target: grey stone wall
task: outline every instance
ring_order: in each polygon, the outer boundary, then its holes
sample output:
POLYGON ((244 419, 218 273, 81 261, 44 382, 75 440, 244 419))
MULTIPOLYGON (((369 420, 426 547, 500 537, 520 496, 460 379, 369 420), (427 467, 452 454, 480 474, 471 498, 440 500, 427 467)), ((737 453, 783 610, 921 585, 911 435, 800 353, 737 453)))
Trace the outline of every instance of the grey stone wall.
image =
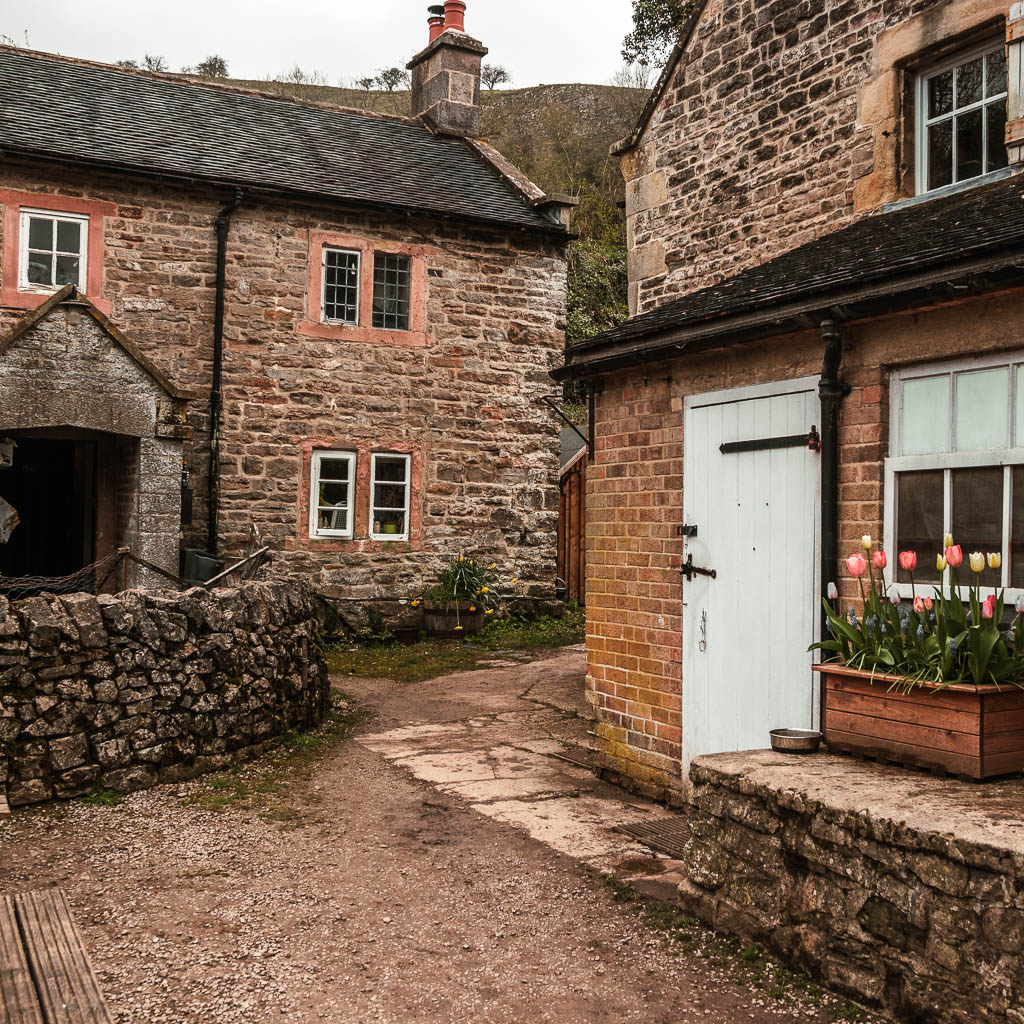
POLYGON ((717 929, 767 945, 842 992, 916 1024, 973 1024, 980 1020, 1018 1024, 1024 1021, 1024 846, 1017 825, 1024 785, 1020 780, 978 785, 834 757, 787 758, 765 751, 697 758, 691 766, 693 831, 680 898, 687 909, 717 929))
POLYGON ((191 777, 261 753, 282 733, 319 724, 328 706, 329 682, 319 637, 320 603, 308 588, 289 583, 250 583, 234 589, 207 591, 199 588, 180 593, 127 591, 117 595, 39 596, 10 604, 0 596, 0 777, 12 806, 76 796, 99 785, 122 792, 191 777))

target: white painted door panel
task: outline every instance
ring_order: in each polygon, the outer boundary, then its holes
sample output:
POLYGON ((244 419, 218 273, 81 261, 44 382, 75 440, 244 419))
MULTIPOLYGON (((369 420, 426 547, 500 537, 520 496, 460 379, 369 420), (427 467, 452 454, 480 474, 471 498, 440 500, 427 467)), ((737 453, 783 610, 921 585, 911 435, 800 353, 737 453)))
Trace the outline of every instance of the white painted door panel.
POLYGON ((746 388, 731 401, 728 392, 709 399, 688 399, 684 427, 684 522, 697 527, 697 537, 687 538, 684 559, 692 553, 694 564, 717 570, 716 579, 699 576, 684 582, 683 649, 683 722, 684 778, 690 759, 701 754, 767 747, 769 730, 777 727, 814 728, 817 720, 817 701, 807 646, 815 640, 818 582, 819 454, 804 446, 722 454, 721 443, 807 434, 820 417, 815 381, 792 384, 788 393, 752 397, 746 388))

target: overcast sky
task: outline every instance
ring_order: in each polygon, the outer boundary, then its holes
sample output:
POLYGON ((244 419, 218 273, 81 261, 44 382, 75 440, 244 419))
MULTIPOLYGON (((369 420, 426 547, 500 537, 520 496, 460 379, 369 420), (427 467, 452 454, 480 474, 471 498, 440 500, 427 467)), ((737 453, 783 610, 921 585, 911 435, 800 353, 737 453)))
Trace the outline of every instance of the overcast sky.
MULTIPOLYGON (((330 84, 347 83, 382 67, 402 64, 427 42, 427 0, 102 0, 0 0, 0 33, 35 49, 109 62, 150 53, 164 56, 173 71, 216 53, 226 58, 232 77, 249 78, 273 77, 297 64, 305 70, 322 70, 330 84)), ((507 66, 517 86, 570 82, 606 83, 621 65, 620 43, 630 26, 631 0, 467 0, 466 30, 490 48, 489 61, 507 66)))

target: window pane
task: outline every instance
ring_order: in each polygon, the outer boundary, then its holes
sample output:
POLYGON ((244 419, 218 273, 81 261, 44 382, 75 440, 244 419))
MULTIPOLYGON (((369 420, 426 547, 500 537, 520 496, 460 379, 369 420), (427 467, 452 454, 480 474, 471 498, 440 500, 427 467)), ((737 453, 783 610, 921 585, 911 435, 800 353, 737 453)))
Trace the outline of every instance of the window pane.
POLYGON ((358 323, 359 253, 338 250, 324 249, 324 272, 323 295, 324 318, 327 320, 348 323, 358 323))
POLYGON ((325 507, 347 507, 349 487, 347 483, 333 482, 320 482, 318 505, 325 507))
POLYGON ((1009 368, 1004 367, 991 370, 960 374, 956 378, 956 451, 974 451, 1004 448, 1008 446, 1009 422, 1009 368))
POLYGON ((928 130, 928 189, 934 189, 952 183, 952 119, 931 126, 928 130))
POLYGON ((953 107, 953 82, 954 74, 953 69, 932 77, 928 82, 928 117, 931 118, 952 112, 953 107))
POLYGON ((56 260, 55 284, 59 286, 67 284, 79 284, 80 259, 76 256, 57 255, 56 260))
POLYGON ((1007 91, 1006 68, 1006 56, 1004 48, 1000 46, 997 50, 986 56, 986 96, 990 97, 1002 94, 1007 91))
POLYGON ((45 254, 30 252, 28 258, 27 279, 30 284, 49 285, 53 284, 52 256, 45 254))
POLYGON ((404 484, 377 484, 374 489, 374 508, 401 509, 405 508, 406 490, 404 484))
POLYGON ((956 97, 956 107, 961 108, 982 99, 983 95, 983 62, 981 56, 957 68, 956 97))
POLYGON ((932 454, 949 451, 950 419, 950 376, 945 376, 906 381, 903 386, 901 434, 902 438, 902 455, 932 454))
POLYGON ((328 458, 321 458, 319 465, 319 471, 320 479, 325 480, 332 480, 347 481, 349 478, 350 461, 348 459, 328 458))
POLYGON ((32 217, 29 221, 29 247, 33 249, 52 250, 53 246, 53 221, 49 219, 37 218, 32 217))
MULTIPOLYGON (((944 528, 943 470, 930 470, 922 472, 903 473, 897 476, 897 552, 914 551, 917 555, 918 568, 914 573, 915 582, 939 582, 935 564, 936 556, 941 548, 944 528)), ((909 583, 911 574, 897 567, 897 580, 909 583)))
POLYGON ((405 482, 407 462, 404 458, 392 458, 378 457, 375 461, 375 480, 380 481, 392 481, 405 482))
POLYGON ((972 469, 956 470, 952 471, 952 506, 951 527, 955 543, 961 546, 966 556, 970 551, 1002 552, 1003 470, 1001 466, 972 469))
POLYGON ((57 221, 57 251, 68 253, 80 253, 81 224, 79 222, 57 221))
POLYGON ((383 511, 374 513, 373 533, 378 534, 389 534, 404 535, 406 531, 406 514, 402 511, 383 511))
POLYGON ((1024 588, 1024 466, 1014 466, 1012 472, 1012 509, 1010 567, 1010 586, 1016 588, 1024 588))
POLYGON ((1005 140, 1006 116, 1006 100, 1002 99, 989 105, 985 108, 987 123, 987 154, 986 173, 1008 166, 1008 158, 1005 140))
POLYGON ((956 180, 961 181, 970 179, 983 173, 982 111, 980 108, 956 117, 957 148, 956 171, 956 180))
POLYGON ((1024 447, 1024 364, 1015 368, 1016 378, 1015 411, 1015 446, 1024 447))

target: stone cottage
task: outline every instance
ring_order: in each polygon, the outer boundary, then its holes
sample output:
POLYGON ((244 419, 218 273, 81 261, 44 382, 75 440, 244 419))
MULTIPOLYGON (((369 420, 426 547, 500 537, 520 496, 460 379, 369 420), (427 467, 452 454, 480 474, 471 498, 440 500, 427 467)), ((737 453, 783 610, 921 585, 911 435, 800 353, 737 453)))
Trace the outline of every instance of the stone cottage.
POLYGON ((465 32, 464 2, 453 0, 431 12, 429 45, 412 60, 414 118, 388 117, 8 47, 0 48, 2 255, 0 259, 0 444, 0 495, 18 510, 20 523, 0 550, 0 575, 64 576, 122 547, 175 574, 183 547, 237 555, 254 524, 287 568, 306 574, 323 593, 350 600, 405 598, 418 591, 456 551, 478 551, 514 569, 527 595, 554 594, 558 421, 540 398, 552 390, 548 372, 562 357, 569 199, 546 195, 480 140, 480 66, 487 49, 465 32))
POLYGON ((588 688, 606 766, 652 792, 676 798, 685 787, 689 761, 698 754, 766 747, 771 727, 817 727, 821 702, 807 647, 820 637, 820 596, 864 533, 883 538, 891 567, 897 550, 918 550, 925 583, 943 533, 951 529, 966 549, 999 550, 1010 601, 1024 590, 1024 409, 1024 178, 1019 161, 1024 119, 1021 71, 1022 5, 999 0, 823 0, 755 5, 734 0, 699 2, 633 135, 617 146, 627 184, 631 320, 575 349, 557 378, 578 377, 588 385, 596 452, 587 477, 588 688))

